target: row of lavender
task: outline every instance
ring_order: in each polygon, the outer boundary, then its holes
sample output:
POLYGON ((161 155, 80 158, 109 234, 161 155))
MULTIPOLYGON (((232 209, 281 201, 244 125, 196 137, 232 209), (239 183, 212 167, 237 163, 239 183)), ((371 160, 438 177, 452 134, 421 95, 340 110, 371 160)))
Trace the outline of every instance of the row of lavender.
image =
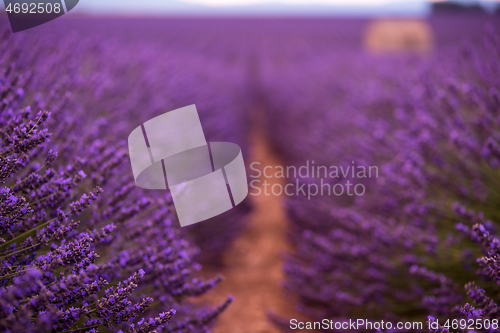
POLYGON ((500 118, 499 35, 491 31, 489 35, 469 45, 439 47, 433 54, 424 56, 405 54, 373 56, 345 48, 332 48, 318 52, 319 47, 312 42, 295 46, 302 51, 284 53, 279 45, 271 51, 278 55, 263 63, 262 80, 265 86, 271 141, 286 165, 302 166, 314 161, 315 165, 353 167, 358 171, 362 167, 376 166, 379 173, 370 178, 350 173, 336 177, 309 176, 298 181, 306 186, 329 184, 331 188, 340 183, 345 189, 347 182, 364 184, 365 195, 319 195, 312 197, 298 194, 287 198, 287 212, 291 221, 290 239, 295 248, 285 261, 286 288, 298 298, 298 311, 317 321, 328 318, 341 322, 350 318, 384 319, 390 321, 439 319, 477 319, 490 325, 452 327, 480 331, 497 331, 500 314, 496 299, 498 295, 500 240, 496 235, 500 216, 498 208, 500 118))
POLYGON ((174 48, 160 39, 155 42, 125 37, 126 21, 119 25, 101 22, 104 26, 94 28, 92 32, 105 31, 98 36, 92 33, 91 24, 68 34, 20 34, 15 36, 6 30, 1 37, 1 137, 0 258, 0 330, 4 332, 95 332, 107 328, 129 332, 206 332, 215 317, 230 304, 230 297, 214 309, 196 306, 188 299, 204 294, 222 280, 219 276, 205 282, 195 277, 200 266, 195 259, 220 263, 220 255, 243 227, 248 204, 226 215, 183 230, 179 228, 171 198, 166 191, 142 191, 134 185, 126 144, 128 133, 139 124, 166 111, 196 103, 208 141, 230 141, 246 148, 245 100, 242 96, 243 72, 236 67, 221 69, 220 62, 212 61, 182 47, 174 48), (139 319, 146 314, 153 319, 139 319))

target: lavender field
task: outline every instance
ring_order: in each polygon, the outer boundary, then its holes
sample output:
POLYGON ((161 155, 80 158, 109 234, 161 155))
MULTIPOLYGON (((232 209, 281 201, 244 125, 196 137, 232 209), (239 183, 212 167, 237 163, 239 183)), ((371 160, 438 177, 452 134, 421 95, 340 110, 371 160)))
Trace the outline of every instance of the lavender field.
MULTIPOLYGON (((0 332, 289 332, 292 317, 302 322, 320 322, 326 318, 334 325, 358 318, 395 324, 379 332, 500 332, 500 297, 500 21, 499 16, 442 14, 425 20, 373 21, 369 19, 215 19, 161 19, 76 17, 54 21, 49 28, 12 34, 6 21, 1 23, 0 52, 0 332), (232 210, 204 222, 180 229, 171 195, 167 191, 141 189, 135 185, 128 156, 127 137, 134 128, 159 114, 196 103, 207 141, 236 142, 242 150, 250 183, 257 178, 251 163, 259 161, 261 168, 281 166, 298 169, 307 163, 353 170, 333 176, 316 172, 280 178, 274 173, 270 182, 302 186, 308 194, 286 192, 252 195, 232 210), (396 322, 423 322, 423 328, 395 329, 396 322), (376 170, 375 176, 366 176, 359 170, 376 170)), ((315 327, 307 331, 339 331, 343 329, 315 327)), ((349 331, 375 332, 365 327, 349 331)))

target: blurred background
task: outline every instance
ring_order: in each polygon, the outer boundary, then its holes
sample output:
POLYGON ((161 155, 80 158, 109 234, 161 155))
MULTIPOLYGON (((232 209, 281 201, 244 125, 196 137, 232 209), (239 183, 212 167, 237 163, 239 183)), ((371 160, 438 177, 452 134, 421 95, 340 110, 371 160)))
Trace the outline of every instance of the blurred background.
MULTIPOLYGON (((236 299, 215 322, 212 331, 224 333, 286 332, 288 319, 319 320, 326 318, 338 321, 355 318, 426 321, 428 315, 459 318, 470 314, 459 307, 474 301, 463 286, 477 277, 479 251, 470 236, 460 236, 459 231, 473 232, 473 222, 460 230, 455 225, 473 217, 452 205, 458 202, 483 214, 481 221, 493 234, 498 213, 497 189, 491 189, 500 179, 496 164, 490 160, 497 157, 499 97, 498 70, 498 34, 500 30, 500 1, 297 0, 178 0, 80 0, 78 6, 64 17, 9 37, 27 54, 58 58, 61 74, 87 82, 71 95, 78 103, 88 127, 96 118, 105 121, 110 142, 124 141, 133 128, 157 114, 196 103, 208 141, 237 142, 243 150, 246 166, 258 161, 263 166, 289 165, 300 166, 311 160, 323 165, 378 165, 381 177, 361 180, 368 190, 364 197, 320 196, 310 199, 301 196, 269 195, 250 196, 236 209, 182 231, 199 250, 195 257, 202 265, 201 276, 208 277, 221 273, 226 279, 194 303, 219 303, 230 293, 236 299)), ((494 299, 500 295, 497 287, 485 282, 494 299)), ((349 177, 328 180, 334 184, 347 182, 349 177)), ((313 184, 319 179, 301 178, 303 184, 313 184)), ((290 180, 269 178, 270 185, 290 180)), ((158 195, 145 191, 140 194, 147 197, 158 195)), ((1 13, 6 28, 6 12, 1 13)))

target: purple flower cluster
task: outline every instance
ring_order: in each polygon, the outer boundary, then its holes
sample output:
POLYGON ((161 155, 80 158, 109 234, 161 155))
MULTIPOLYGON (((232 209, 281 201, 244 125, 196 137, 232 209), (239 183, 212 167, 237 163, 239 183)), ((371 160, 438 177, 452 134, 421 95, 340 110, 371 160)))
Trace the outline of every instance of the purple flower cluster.
MULTIPOLYGON (((250 204, 246 201, 221 216, 180 230, 169 191, 144 191, 134 185, 125 138, 140 124, 167 111, 196 103, 207 140, 235 142, 248 154, 250 123, 259 119, 249 111, 265 109, 267 135, 285 165, 299 167, 309 161, 328 166, 357 167, 378 166, 378 177, 357 179, 367 190, 362 196, 286 197, 286 208, 290 222, 288 235, 293 248, 285 259, 285 288, 296 296, 298 310, 315 321, 327 318, 341 322, 354 318, 391 321, 413 320, 434 322, 436 318, 497 319, 500 272, 500 241, 497 235, 500 153, 500 49, 497 20, 491 19, 488 35, 457 46, 457 35, 466 28, 474 36, 484 36, 483 18, 470 18, 466 24, 453 18, 430 18, 438 45, 430 55, 404 54, 371 55, 361 51, 361 37, 367 20, 157 20, 93 19, 55 20, 53 27, 60 33, 3 33, 0 42, 0 332, 208 332, 213 321, 232 301, 232 296, 213 309, 193 305, 189 299, 206 293, 222 280, 220 276, 206 281, 195 278, 201 263, 221 264, 221 255, 244 228, 250 204)), ((331 186, 348 184, 355 178, 349 175, 323 180, 331 186)), ((302 177, 298 183, 319 185, 317 177, 302 177)), ((443 325, 432 331, 447 332, 443 325)))
POLYGON ((80 28, 64 36, 21 34, 12 36, 8 31, 2 36, 0 76, 0 167, 0 328, 1 332, 96 332, 102 330, 129 332, 207 332, 215 317, 231 303, 232 297, 213 309, 193 305, 188 299, 205 294, 223 279, 218 277, 205 281, 194 277, 201 267, 194 259, 218 262, 221 254, 243 227, 249 203, 230 214, 184 230, 179 229, 170 193, 163 191, 144 191, 134 186, 125 138, 132 129, 145 120, 172 109, 196 103, 209 141, 230 141, 246 146, 244 100, 238 99, 241 82, 237 70, 219 79, 220 66, 182 48, 172 49, 162 42, 148 43, 139 38, 125 39, 122 31, 109 23, 110 33, 98 37, 80 28))
MULTIPOLYGON (((318 165, 377 166, 380 172, 377 178, 357 179, 368 189, 364 196, 294 196, 286 198, 288 215, 291 222, 290 242, 295 248, 285 261, 286 289, 298 297, 297 310, 317 321, 327 318, 340 321, 350 318, 384 319, 388 321, 413 320, 425 321, 428 315, 440 318, 498 318, 496 300, 499 272, 497 247, 498 195, 500 82, 498 61, 500 54, 498 32, 491 29, 480 40, 460 45, 441 45, 430 55, 402 54, 370 55, 347 47, 325 48, 325 44, 311 41, 290 52, 281 52, 278 45, 273 51, 275 55, 263 63, 262 81, 269 93, 266 104, 270 121, 269 131, 273 145, 286 165, 300 166, 311 160, 318 165), (474 243, 481 243, 482 256, 474 243)), ((333 185, 353 180, 349 176, 324 180, 333 185)), ((313 177, 299 179, 304 185, 319 181, 313 177)))
MULTIPOLYGON (((163 113, 191 104, 196 104, 207 141, 224 141, 238 143, 244 154, 248 154, 248 128, 247 123, 248 99, 245 89, 246 70, 238 62, 229 65, 211 54, 210 48, 204 44, 204 39, 189 37, 184 31, 182 37, 177 36, 175 27, 165 26, 171 32, 162 38, 156 38, 155 31, 162 28, 161 23, 137 22, 146 25, 136 30, 125 20, 110 20, 85 20, 75 22, 73 28, 79 33, 67 42, 73 44, 72 63, 92 63, 93 72, 84 73, 80 67, 74 70, 79 79, 78 86, 71 90, 72 96, 81 94, 79 108, 87 110, 84 118, 94 117, 96 137, 112 135, 114 144, 125 139, 136 126, 163 113)), ((244 228, 247 214, 251 208, 248 199, 231 211, 201 223, 187 227, 188 236, 201 250, 195 257, 202 262, 219 264, 225 250, 244 228)), ((96 141, 96 153, 115 154, 117 149, 96 141)), ((146 197, 163 197, 162 200, 169 200, 162 191, 143 191, 146 197)), ((113 171, 115 162, 110 158, 106 164, 98 167, 113 171)), ((122 151, 126 146, 122 142, 118 144, 122 151)), ((94 180, 101 176, 94 174, 90 175, 94 180)), ((231 52, 226 49, 219 52, 231 52)))

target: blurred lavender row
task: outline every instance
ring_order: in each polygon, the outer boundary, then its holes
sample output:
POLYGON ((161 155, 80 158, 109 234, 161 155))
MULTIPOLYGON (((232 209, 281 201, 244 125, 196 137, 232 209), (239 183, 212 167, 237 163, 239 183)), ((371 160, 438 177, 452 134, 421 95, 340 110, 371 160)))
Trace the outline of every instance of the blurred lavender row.
POLYGON ((231 297, 215 308, 196 306, 189 299, 207 292, 223 279, 221 275, 205 282, 195 276, 201 267, 195 260, 219 263, 222 252, 243 227, 250 204, 243 204, 229 214, 215 218, 200 225, 180 230, 170 195, 167 191, 143 191, 135 186, 128 158, 126 139, 131 130, 144 121, 170 110, 190 104, 197 104, 208 141, 234 141, 246 148, 245 101, 241 98, 242 72, 236 67, 231 71, 192 53, 170 47, 164 43, 145 42, 141 38, 129 39, 117 29, 101 36, 76 29, 62 37, 57 33, 12 35, 4 26, 1 51, 2 135, 2 178, 0 259, 2 263, 0 277, 0 331, 7 332, 96 332, 105 328, 127 332, 207 332, 215 317, 229 305, 231 297))
MULTIPOLYGON (((500 45, 498 30, 494 25, 468 21, 467 27, 484 31, 473 39, 461 39, 455 36, 456 44, 438 43, 433 51, 382 54, 358 51, 352 48, 313 42, 306 43, 295 53, 276 47, 263 66, 262 74, 266 92, 265 103, 270 121, 268 125, 273 146, 286 165, 299 167, 313 161, 317 165, 378 166, 379 177, 354 179, 350 176, 323 180, 330 184, 363 183, 368 192, 362 196, 351 195, 295 196, 287 198, 287 212, 291 222, 289 238, 294 250, 287 258, 285 268, 285 288, 298 298, 297 310, 308 318, 320 322, 324 317, 339 322, 355 318, 396 322, 408 320, 446 323, 446 319, 489 320, 489 328, 457 327, 463 331, 488 332, 499 331, 491 323, 499 320, 498 305, 498 213, 500 97, 499 65, 500 45)), ((321 186, 318 177, 300 178, 301 184, 321 186)), ((286 330, 288 321, 273 317, 286 330)), ((434 331, 445 332, 449 328, 436 326, 434 331)))
MULTIPOLYGON (((134 185, 124 139, 139 124, 169 110, 196 103, 207 140, 237 142, 249 162, 249 134, 256 109, 265 109, 264 121, 271 144, 285 165, 299 166, 310 160, 319 165, 378 166, 379 178, 359 180, 368 189, 364 196, 289 197, 286 201, 290 223, 288 236, 293 249, 286 257, 285 288, 296 297, 298 310, 310 319, 433 320, 437 318, 498 319, 498 240, 497 236, 499 167, 498 137, 500 100, 498 18, 481 16, 460 17, 443 16, 421 21, 373 24, 365 19, 272 20, 200 19, 101 19, 81 18, 54 21, 49 29, 13 35, 5 27, 0 46, 1 138, 0 261, 0 330, 7 332, 92 332, 110 330, 128 332, 208 332, 214 318, 230 304, 231 296, 214 308, 195 305, 191 298, 206 293, 223 279, 219 276, 205 282, 196 277, 201 264, 219 265, 231 242, 243 232, 251 205, 249 201, 216 218, 180 230, 171 199, 167 191, 143 191, 134 185), (384 54, 386 43, 392 48, 413 50, 384 54), (375 45, 375 53, 367 51, 365 45, 375 45), (387 26, 392 34, 383 35, 387 26)), ((303 185, 317 184, 317 177, 298 179, 303 185)), ((347 177, 326 181, 343 184, 354 179, 347 177)))

